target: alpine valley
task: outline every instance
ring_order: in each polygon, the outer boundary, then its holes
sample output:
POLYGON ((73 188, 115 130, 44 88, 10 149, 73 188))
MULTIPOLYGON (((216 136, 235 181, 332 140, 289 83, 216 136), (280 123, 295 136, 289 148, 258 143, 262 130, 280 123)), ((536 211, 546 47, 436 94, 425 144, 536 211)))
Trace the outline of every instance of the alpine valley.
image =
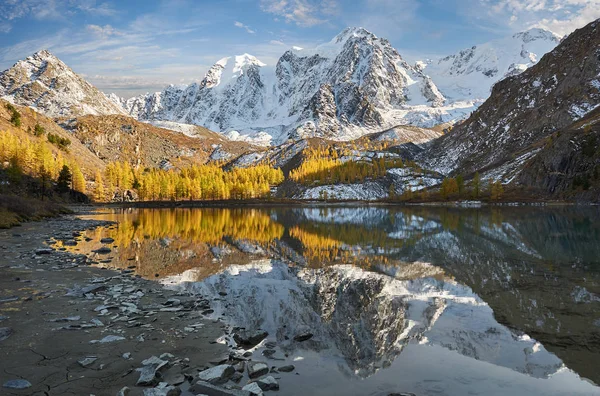
MULTIPOLYGON (((82 169, 89 192, 99 184, 90 175, 116 161, 137 170, 129 183, 110 185, 109 199, 140 187, 134 183, 143 170, 181 171, 195 165, 213 164, 227 171, 265 165, 281 170, 284 178, 268 188, 269 196, 298 199, 375 200, 527 200, 600 201, 600 109, 600 33, 597 20, 563 38, 538 28, 472 47, 439 59, 427 59, 410 64, 385 40, 362 28, 347 28, 330 41, 314 48, 291 48, 272 65, 246 53, 217 60, 200 82, 185 86, 170 85, 160 91, 126 99, 101 92, 47 50, 39 51, 0 74, 1 126, 9 133, 35 141, 44 140, 43 134, 29 133, 40 124, 69 140, 72 149, 82 152, 73 159, 82 169), (15 123, 17 113, 24 122, 15 123)), ((10 162, 6 152, 2 161, 10 162)), ((160 199, 174 198, 159 194, 160 199)), ((244 198, 263 197, 253 194, 244 198)))

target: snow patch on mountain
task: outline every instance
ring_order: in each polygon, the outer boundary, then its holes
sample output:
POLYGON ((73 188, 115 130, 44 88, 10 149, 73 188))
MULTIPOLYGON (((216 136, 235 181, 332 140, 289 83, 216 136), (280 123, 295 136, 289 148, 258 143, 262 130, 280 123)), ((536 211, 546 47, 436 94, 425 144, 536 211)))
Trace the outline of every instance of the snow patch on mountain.
POLYGON ((497 82, 509 76, 518 74, 537 63, 542 56, 556 47, 561 38, 548 30, 535 28, 515 34, 509 37, 503 38, 462 50, 455 54, 429 62, 419 62, 419 67, 423 68, 423 72, 431 77, 441 91, 451 100, 462 100, 485 99, 490 95, 491 87, 497 82))

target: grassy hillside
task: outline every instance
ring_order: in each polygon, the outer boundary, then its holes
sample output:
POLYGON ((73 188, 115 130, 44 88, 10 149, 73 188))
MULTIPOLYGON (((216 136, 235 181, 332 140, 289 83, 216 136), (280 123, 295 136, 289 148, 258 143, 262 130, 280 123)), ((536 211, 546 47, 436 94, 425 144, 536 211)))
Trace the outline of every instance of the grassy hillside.
POLYGON ((206 163, 217 146, 235 157, 253 148, 246 143, 229 141, 220 135, 205 128, 195 127, 194 131, 195 137, 186 136, 185 134, 161 128, 145 123, 140 122, 130 117, 117 115, 97 116, 90 115, 68 120, 64 119, 58 121, 100 159, 105 162, 126 161, 132 165, 147 168, 168 167, 172 166, 177 168, 206 163))

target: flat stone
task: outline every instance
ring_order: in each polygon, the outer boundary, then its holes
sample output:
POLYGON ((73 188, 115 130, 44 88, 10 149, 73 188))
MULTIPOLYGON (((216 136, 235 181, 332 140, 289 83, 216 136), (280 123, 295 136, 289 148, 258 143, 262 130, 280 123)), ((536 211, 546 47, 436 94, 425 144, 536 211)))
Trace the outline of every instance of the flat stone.
POLYGON ((110 248, 106 247, 101 247, 101 248, 91 251, 98 254, 108 254, 112 252, 112 250, 110 248))
POLYGON ((186 380, 185 376, 182 374, 176 374, 167 380, 168 383, 175 386, 183 384, 186 380))
POLYGON ((125 340, 127 338, 120 336, 113 335, 110 335, 106 336, 100 340, 94 340, 90 341, 91 344, 100 343, 107 343, 125 340))
POLYGON ((194 394, 198 395, 199 394, 210 396, 249 396, 253 395, 248 391, 231 389, 224 389, 222 388, 204 381, 198 381, 190 387, 190 391, 194 394))
POLYGON ((53 249, 45 248, 41 248, 43 249, 36 249, 35 252, 36 255, 47 255, 52 253, 53 251, 53 249))
POLYGON ((256 382, 260 388, 264 391, 275 390, 279 390, 279 385, 275 378, 271 376, 267 376, 263 378, 262 378, 257 381, 256 382))
POLYGON ((251 361, 247 363, 248 373, 248 374, 251 379, 259 377, 268 373, 269 372, 269 368, 267 364, 263 362, 255 362, 251 361))
POLYGON ((136 384, 138 386, 150 386, 154 385, 159 382, 156 376, 159 370, 168 365, 168 362, 162 360, 155 356, 151 357, 142 361, 143 367, 135 370, 140 371, 140 376, 136 384))
POLYGON ((248 384, 242 388, 242 390, 247 391, 252 395, 256 396, 260 396, 263 395, 263 392, 259 385, 255 382, 248 384))
POLYGON ((13 302, 19 300, 19 297, 17 296, 10 296, 8 297, 4 297, 0 298, 0 303, 4 303, 13 302))
POLYGON ((109 237, 105 238, 102 238, 100 241, 100 243, 105 244, 110 244, 114 242, 114 239, 109 237))
POLYGON ((287 366, 282 366, 277 369, 278 371, 283 372, 291 372, 295 370, 295 366, 293 365, 285 365, 287 366))
POLYGON ((181 393, 181 389, 175 386, 171 386, 164 382, 159 384, 156 388, 148 389, 144 389, 143 394, 145 396, 179 396, 181 393))
POLYGON ((10 337, 12 335, 13 331, 11 328, 7 327, 1 327, 0 330, 0 341, 3 341, 10 337))
POLYGON ((77 321, 81 320, 81 317, 79 316, 71 316, 73 317, 68 317, 58 318, 50 320, 52 322, 57 322, 57 323, 73 321, 77 321))
POLYGON ((2 387, 9 389, 26 389, 31 387, 32 385, 29 381, 21 379, 13 379, 15 380, 10 380, 4 383, 2 387))
POLYGON ((94 363, 97 359, 97 357, 95 357, 89 356, 91 357, 86 357, 82 359, 78 360, 79 365, 85 368, 86 367, 87 367, 94 363))
POLYGON ((241 330, 235 333, 234 333, 233 337, 236 343, 241 345, 254 346, 258 344, 268 336, 268 332, 258 329, 260 330, 241 330))
POLYGON ((199 380, 208 382, 212 384, 222 384, 228 381, 228 380, 235 372, 235 368, 230 365, 223 364, 223 365, 216 366, 209 369, 203 371, 198 374, 198 378, 199 380))

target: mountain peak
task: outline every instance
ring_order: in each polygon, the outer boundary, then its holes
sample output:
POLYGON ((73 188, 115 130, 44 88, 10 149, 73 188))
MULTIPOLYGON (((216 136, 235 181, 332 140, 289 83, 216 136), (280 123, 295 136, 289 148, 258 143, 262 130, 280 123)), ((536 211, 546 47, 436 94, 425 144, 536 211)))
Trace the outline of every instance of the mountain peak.
POLYGON ((17 104, 31 107, 50 117, 73 116, 88 114, 122 114, 123 110, 88 82, 78 75, 63 62, 49 51, 45 49, 35 53, 23 60, 19 61, 9 69, 0 73, 0 96, 7 98, 17 104))
POLYGON ((338 43, 344 42, 353 37, 361 37, 378 38, 374 34, 364 28, 360 27, 347 27, 334 38, 331 42, 338 43))
POLYGON ((47 49, 43 49, 41 50, 36 52, 27 58, 30 59, 36 59, 55 62, 61 62, 62 64, 62 61, 48 50, 47 49))
POLYGON ((554 32, 541 28, 530 28, 530 29, 514 34, 513 38, 517 39, 521 39, 525 43, 527 43, 538 40, 552 41, 558 44, 562 38, 554 32))

